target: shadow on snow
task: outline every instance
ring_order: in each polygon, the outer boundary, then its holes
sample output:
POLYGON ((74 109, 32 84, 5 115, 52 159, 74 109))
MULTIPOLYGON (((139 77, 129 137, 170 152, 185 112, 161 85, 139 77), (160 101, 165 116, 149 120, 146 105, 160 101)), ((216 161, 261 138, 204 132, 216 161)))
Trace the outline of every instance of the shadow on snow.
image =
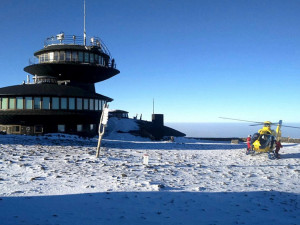
POLYGON ((192 224, 279 224, 298 224, 300 217, 300 198, 298 194, 272 191, 254 192, 224 192, 220 193, 200 192, 173 192, 161 191, 159 192, 112 192, 68 195, 25 197, 0 197, 0 220, 2 225, 19 224, 55 224, 74 225, 103 224, 109 225, 162 224, 178 225, 183 224, 187 225, 192 224))

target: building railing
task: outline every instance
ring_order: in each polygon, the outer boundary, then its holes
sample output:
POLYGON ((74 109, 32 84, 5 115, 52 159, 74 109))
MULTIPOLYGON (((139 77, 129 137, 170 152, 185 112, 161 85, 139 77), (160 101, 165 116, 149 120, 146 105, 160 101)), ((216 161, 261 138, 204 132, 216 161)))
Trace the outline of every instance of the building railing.
POLYGON ((62 31, 61 33, 54 36, 48 37, 44 42, 44 47, 51 45, 65 44, 80 45, 94 46, 99 47, 100 51, 110 56, 111 59, 111 55, 107 47, 102 40, 98 37, 90 37, 86 39, 86 42, 88 43, 84 43, 84 38, 83 36, 73 35, 65 35, 62 31))
POLYGON ((84 62, 77 59, 75 60, 63 60, 45 59, 41 62, 39 58, 35 57, 31 57, 28 62, 30 66, 31 65, 40 64, 62 63, 87 64, 95 65, 110 68, 112 68, 116 69, 117 67, 116 63, 111 60, 107 62, 103 61, 97 61, 99 62, 94 61, 93 63, 89 62, 84 62))

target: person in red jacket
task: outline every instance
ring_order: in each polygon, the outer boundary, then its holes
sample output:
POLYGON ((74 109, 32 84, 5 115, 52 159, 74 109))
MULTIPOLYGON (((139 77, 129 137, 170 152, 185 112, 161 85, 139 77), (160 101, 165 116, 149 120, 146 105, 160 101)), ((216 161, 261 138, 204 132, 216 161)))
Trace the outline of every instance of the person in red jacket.
POLYGON ((248 135, 247 140, 246 138, 247 142, 247 150, 249 151, 251 148, 251 135, 248 135))
POLYGON ((280 148, 284 147, 281 145, 280 139, 279 141, 276 141, 275 153, 275 157, 278 158, 279 158, 279 152, 280 148))

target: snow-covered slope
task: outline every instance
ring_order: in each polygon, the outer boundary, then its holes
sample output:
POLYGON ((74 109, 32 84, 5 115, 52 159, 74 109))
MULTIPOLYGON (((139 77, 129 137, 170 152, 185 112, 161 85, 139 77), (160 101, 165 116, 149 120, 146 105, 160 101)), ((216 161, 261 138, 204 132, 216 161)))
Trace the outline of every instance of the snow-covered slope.
POLYGON ((0 224, 129 224, 285 224, 298 224, 300 208, 300 144, 284 143, 284 147, 281 151, 281 160, 269 160, 265 154, 250 156, 245 155, 245 143, 233 144, 223 142, 213 142, 192 140, 184 138, 177 138, 174 143, 168 142, 154 142, 116 131, 125 131, 136 129, 135 124, 120 126, 117 121, 110 121, 115 123, 115 128, 111 128, 104 140, 100 159, 95 158, 97 139, 83 139, 75 136, 58 134, 35 137, 7 135, 0 135, 0 224), (149 157, 149 165, 143 165, 143 157, 146 153, 149 157))

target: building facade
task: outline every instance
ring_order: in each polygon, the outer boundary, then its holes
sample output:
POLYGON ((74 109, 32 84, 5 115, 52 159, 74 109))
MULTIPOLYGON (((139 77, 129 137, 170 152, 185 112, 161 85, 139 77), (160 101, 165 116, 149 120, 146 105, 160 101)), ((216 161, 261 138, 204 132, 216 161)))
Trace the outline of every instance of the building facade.
POLYGON ((34 58, 29 65, 23 70, 33 76, 33 82, 27 81, 20 85, 6 87, 0 88, 0 131, 10 134, 27 134, 32 135, 37 134, 61 132, 66 133, 84 135, 93 135, 97 134, 97 128, 104 103, 105 104, 114 100, 106 96, 96 93, 95 88, 95 83, 103 81, 116 75, 120 72, 116 67, 115 61, 102 41, 98 38, 93 37, 87 46, 84 39, 73 35, 67 36, 63 33, 46 39, 44 48, 34 53, 34 58))

